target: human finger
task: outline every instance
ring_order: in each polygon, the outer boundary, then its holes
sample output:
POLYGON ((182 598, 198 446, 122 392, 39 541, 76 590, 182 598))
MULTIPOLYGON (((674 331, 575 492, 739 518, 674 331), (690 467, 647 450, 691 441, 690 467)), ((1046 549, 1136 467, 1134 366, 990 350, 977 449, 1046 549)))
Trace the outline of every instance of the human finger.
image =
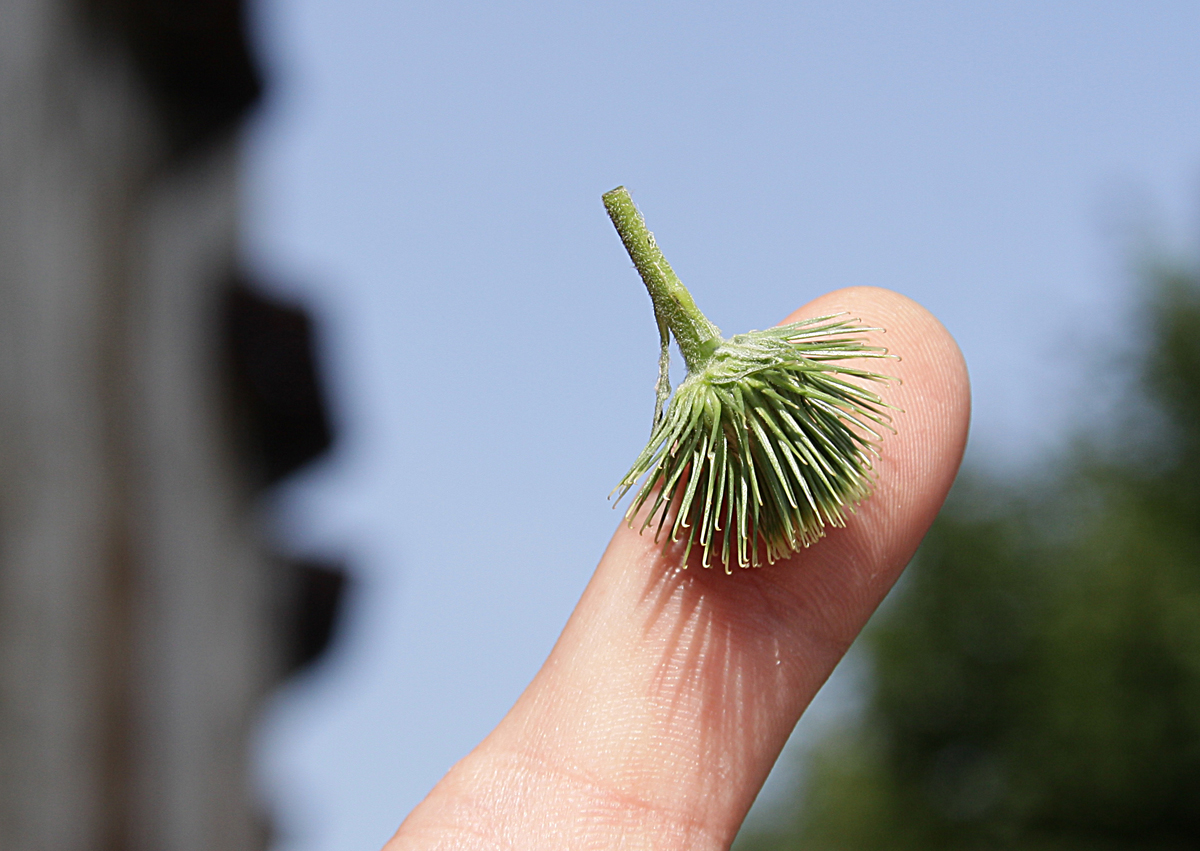
POLYGON ((874 492, 842 528, 781 563, 731 574, 692 566, 682 571, 653 539, 621 524, 544 668, 493 733, 453 769, 403 824, 389 848, 584 848, 727 849, 796 721, 900 573, 941 506, 961 460, 970 413, 966 367, 952 338, 931 314, 904 296, 877 288, 852 288, 822 296, 787 320, 847 312, 887 332, 867 335, 898 357, 887 369, 900 380, 885 389, 886 401, 897 408, 894 433, 881 441, 874 492))

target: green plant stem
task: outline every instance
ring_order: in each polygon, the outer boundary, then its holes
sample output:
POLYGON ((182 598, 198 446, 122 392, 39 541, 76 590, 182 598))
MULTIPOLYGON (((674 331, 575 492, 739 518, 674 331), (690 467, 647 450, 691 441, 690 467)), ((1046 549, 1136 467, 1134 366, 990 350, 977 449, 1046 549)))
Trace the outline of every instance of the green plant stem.
POLYGON ((722 340, 720 331, 698 308, 690 294, 668 264, 626 189, 622 186, 602 195, 604 205, 651 297, 661 331, 665 325, 674 336, 690 373, 702 369, 722 340))

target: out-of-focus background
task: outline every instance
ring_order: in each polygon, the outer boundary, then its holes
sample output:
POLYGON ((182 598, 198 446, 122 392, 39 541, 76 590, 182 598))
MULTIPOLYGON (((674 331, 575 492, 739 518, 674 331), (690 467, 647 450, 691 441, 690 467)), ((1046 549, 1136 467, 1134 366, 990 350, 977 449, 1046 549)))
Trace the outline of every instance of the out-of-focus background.
POLYGON ((915 563, 799 728, 738 842, 744 848, 1190 848, 1200 830, 1200 8, 1192 3, 818 4, 397 4, 374 0, 8 0, 0 11, 0 841, 2 849, 346 849, 379 846, 440 775, 496 723, 547 654, 617 520, 604 498, 648 433, 658 344, 647 299, 598 203, 601 192, 626 183, 700 306, 728 333, 771 324, 822 291, 858 283, 892 287, 928 305, 960 341, 972 373, 976 409, 965 473, 915 563))

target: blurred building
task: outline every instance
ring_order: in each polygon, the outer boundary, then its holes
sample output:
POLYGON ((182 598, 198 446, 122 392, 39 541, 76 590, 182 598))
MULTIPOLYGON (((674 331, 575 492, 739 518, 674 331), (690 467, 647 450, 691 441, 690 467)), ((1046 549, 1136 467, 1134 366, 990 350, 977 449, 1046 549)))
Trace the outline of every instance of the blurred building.
POLYGON ((121 849, 259 849, 270 833, 251 790, 247 743, 257 705, 282 674, 318 654, 330 632, 342 575, 333 567, 287 564, 262 547, 250 512, 255 493, 324 450, 331 440, 312 359, 310 324, 302 311, 264 298, 241 280, 236 263, 238 184, 237 128, 261 91, 238 0, 6 0, 0 28, 0 848, 106 851, 121 849))

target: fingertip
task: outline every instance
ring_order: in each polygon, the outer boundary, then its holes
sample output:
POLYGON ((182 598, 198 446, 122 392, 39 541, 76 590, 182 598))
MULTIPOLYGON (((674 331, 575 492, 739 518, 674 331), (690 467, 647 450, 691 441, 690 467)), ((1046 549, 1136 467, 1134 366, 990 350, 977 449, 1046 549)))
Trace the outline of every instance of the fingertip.
POLYGON ((929 310, 904 295, 878 287, 850 287, 823 295, 793 313, 786 322, 843 311, 861 317, 864 326, 886 329, 863 334, 873 344, 886 347, 894 358, 887 372, 893 378, 881 392, 885 402, 894 408, 891 432, 880 441, 873 492, 842 529, 831 530, 827 537, 793 557, 772 580, 803 596, 842 602, 824 610, 830 620, 826 628, 835 642, 850 641, 905 567, 936 516, 957 473, 966 444, 970 415, 970 389, 966 362, 953 336, 929 310))
POLYGON ((885 401, 902 411, 909 420, 913 435, 936 447, 939 464, 953 475, 957 468, 966 442, 970 417, 970 383, 966 362, 953 336, 933 314, 918 302, 892 290, 875 287, 860 286, 837 290, 816 299, 792 313, 785 322, 836 312, 846 312, 861 317, 862 324, 883 329, 864 334, 872 343, 886 347, 895 367, 887 372, 893 380, 885 394, 885 401))

